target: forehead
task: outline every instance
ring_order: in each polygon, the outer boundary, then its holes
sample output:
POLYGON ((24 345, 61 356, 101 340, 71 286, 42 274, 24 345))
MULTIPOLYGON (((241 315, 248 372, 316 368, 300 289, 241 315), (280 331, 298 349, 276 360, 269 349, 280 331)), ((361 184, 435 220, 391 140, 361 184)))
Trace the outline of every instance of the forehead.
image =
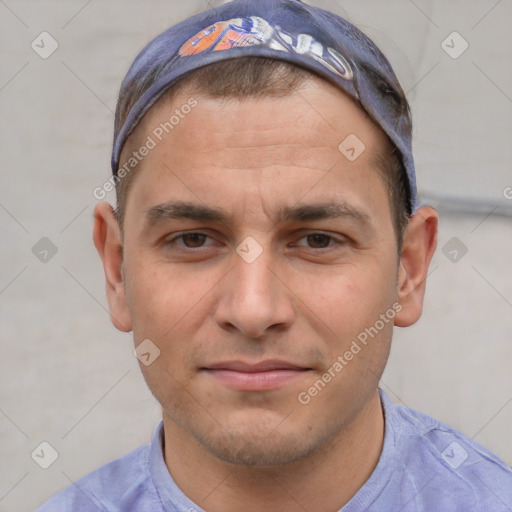
POLYGON ((321 79, 309 80, 298 90, 283 97, 213 98, 193 88, 182 88, 160 99, 146 114, 133 135, 136 141, 124 155, 125 160, 135 150, 151 139, 154 146, 138 163, 130 189, 135 188, 140 201, 148 205, 165 202, 172 189, 164 184, 182 187, 188 182, 191 194, 213 198, 212 192, 223 184, 226 193, 231 185, 231 192, 239 194, 249 190, 249 179, 254 192, 255 187, 265 194, 273 187, 295 189, 295 196, 299 197, 321 179, 331 188, 337 185, 336 172, 342 172, 345 186, 369 173, 376 174, 377 156, 388 149, 387 138, 352 99, 336 87, 321 79))
MULTIPOLYGON (((348 157, 354 157, 351 147, 365 160, 377 166, 384 151, 389 151, 391 146, 382 129, 375 124, 355 101, 337 87, 312 74, 299 88, 284 96, 238 96, 211 97, 195 84, 180 85, 164 94, 149 110, 141 120, 125 146, 121 158, 121 164, 150 136, 159 147, 175 142, 196 150, 188 155, 193 158, 197 151, 212 150, 217 147, 231 148, 246 146, 246 154, 252 148, 274 146, 275 154, 285 153, 286 142, 294 146, 292 153, 296 161, 305 162, 315 153, 311 148, 331 147, 348 157)), ((144 157, 141 167, 160 151, 152 151, 149 159, 144 157)), ((259 165, 257 161, 252 161, 253 166, 259 165)))

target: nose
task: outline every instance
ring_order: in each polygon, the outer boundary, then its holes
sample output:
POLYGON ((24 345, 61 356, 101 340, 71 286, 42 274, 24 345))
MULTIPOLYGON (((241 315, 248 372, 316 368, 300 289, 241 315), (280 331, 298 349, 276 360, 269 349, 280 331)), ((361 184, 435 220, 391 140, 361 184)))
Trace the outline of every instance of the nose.
POLYGON ((235 253, 234 258, 234 267, 223 280, 215 315, 215 319, 218 325, 227 330, 237 330, 246 337, 256 339, 264 337, 270 329, 278 330, 285 329, 291 325, 295 314, 293 306, 293 294, 290 286, 271 253, 271 249, 266 248, 255 261, 249 262, 235 253))

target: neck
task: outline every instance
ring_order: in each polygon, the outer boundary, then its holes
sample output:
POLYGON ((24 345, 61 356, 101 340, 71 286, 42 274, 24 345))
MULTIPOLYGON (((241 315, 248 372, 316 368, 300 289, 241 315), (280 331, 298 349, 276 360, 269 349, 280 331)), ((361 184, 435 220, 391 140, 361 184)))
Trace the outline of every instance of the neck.
POLYGON ((194 439, 164 413, 165 462, 171 475, 178 486, 190 499, 209 512, 234 512, 240 510, 241 503, 245 512, 254 512, 269 509, 290 512, 309 510, 338 511, 353 497, 370 476, 378 462, 384 440, 384 419, 379 395, 377 390, 356 418, 323 447, 312 455, 304 459, 276 467, 251 467, 230 464, 218 459, 208 452, 194 439))

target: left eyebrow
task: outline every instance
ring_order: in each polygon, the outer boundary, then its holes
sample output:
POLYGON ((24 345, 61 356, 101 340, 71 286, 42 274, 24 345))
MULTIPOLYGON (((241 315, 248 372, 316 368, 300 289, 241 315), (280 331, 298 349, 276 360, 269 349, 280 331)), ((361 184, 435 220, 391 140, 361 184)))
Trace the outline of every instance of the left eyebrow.
POLYGON ((341 218, 350 218, 364 224, 370 224, 371 220, 369 214, 355 207, 344 201, 340 202, 333 202, 299 205, 291 207, 285 207, 280 210, 278 217, 280 221, 310 221, 341 218))

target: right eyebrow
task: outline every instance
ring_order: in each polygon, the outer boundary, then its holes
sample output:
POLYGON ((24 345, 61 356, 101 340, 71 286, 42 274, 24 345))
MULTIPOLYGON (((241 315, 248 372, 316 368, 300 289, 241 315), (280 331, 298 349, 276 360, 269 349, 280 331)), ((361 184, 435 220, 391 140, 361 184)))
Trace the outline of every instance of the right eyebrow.
POLYGON ((226 215, 221 209, 183 201, 177 201, 175 202, 169 202, 154 206, 148 209, 145 214, 151 226, 160 221, 172 219, 173 220, 188 219, 200 222, 210 222, 214 221, 224 223, 230 222, 230 216, 226 215))

